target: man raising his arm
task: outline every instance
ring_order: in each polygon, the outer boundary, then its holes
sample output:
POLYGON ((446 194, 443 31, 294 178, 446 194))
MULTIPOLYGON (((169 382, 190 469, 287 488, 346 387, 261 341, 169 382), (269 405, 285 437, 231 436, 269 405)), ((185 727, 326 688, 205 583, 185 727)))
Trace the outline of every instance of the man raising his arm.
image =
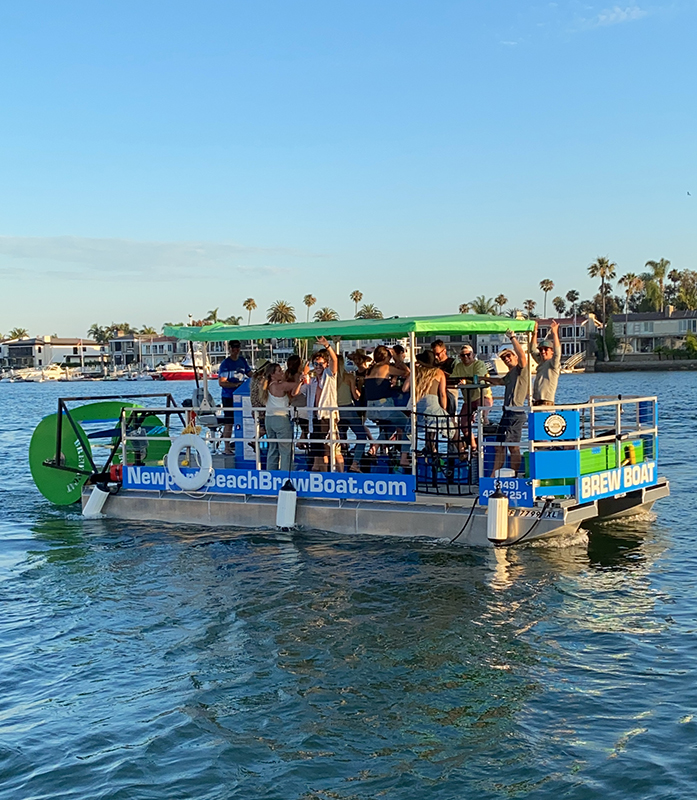
MULTIPOLYGON (((504 386, 504 411, 498 426, 496 438, 499 443, 520 442, 527 414, 522 408, 527 395, 529 371, 529 365, 525 351, 513 332, 509 329, 506 333, 514 349, 506 349, 498 354, 510 371, 503 377, 482 377, 481 380, 491 384, 504 386)), ((514 445, 507 448, 510 453, 510 466, 517 474, 521 463, 521 455, 519 446, 514 445)), ((505 463, 506 448, 499 446, 496 448, 492 478, 505 463)))

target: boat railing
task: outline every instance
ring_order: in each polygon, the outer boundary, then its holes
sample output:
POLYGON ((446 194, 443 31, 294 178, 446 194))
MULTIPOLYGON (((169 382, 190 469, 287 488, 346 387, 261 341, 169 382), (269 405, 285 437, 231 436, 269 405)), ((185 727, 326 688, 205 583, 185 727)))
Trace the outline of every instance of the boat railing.
POLYGON ((480 492, 490 490, 492 480, 527 481, 534 497, 572 497, 583 501, 586 476, 600 476, 597 480, 606 481, 605 474, 622 467, 653 464, 650 474, 654 475, 657 455, 657 406, 655 397, 643 396, 591 397, 588 403, 514 408, 527 414, 528 440, 519 442, 499 442, 486 435, 480 416, 477 422, 480 443, 479 471, 485 482, 480 481, 480 492), (520 461, 513 451, 520 449, 520 461))
MULTIPOLYGON (((497 442, 497 424, 485 419, 496 407, 479 407, 473 414, 479 447, 476 456, 470 449, 467 416, 428 415, 400 406, 373 407, 347 406, 302 407, 293 411, 311 417, 317 412, 331 415, 339 424, 342 410, 364 414, 378 436, 371 434, 370 443, 382 451, 367 469, 377 472, 403 471, 412 472, 419 492, 451 495, 469 494, 486 479, 511 479, 528 482, 534 497, 579 496, 579 485, 585 475, 600 473, 623 466, 655 461, 657 453, 656 397, 593 397, 586 403, 516 408, 526 414, 528 435, 512 442, 497 442), (399 468, 396 451, 408 450, 409 468, 399 468), (401 432, 393 412, 402 413, 405 422, 401 432), (390 411, 390 420, 381 426, 381 412, 390 411)), ((307 442, 296 434, 298 426, 294 424, 292 438, 269 437, 263 426, 265 407, 246 407, 250 425, 217 414, 222 409, 190 408, 185 423, 201 425, 200 431, 214 450, 229 444, 242 446, 242 458, 238 449, 235 460, 260 470, 264 467, 265 449, 271 443, 296 445, 307 442), (219 428, 233 424, 232 435, 224 438, 219 435, 219 428)), ((327 446, 327 470, 334 473, 341 466, 341 450, 358 443, 349 430, 342 436, 337 424, 331 424, 326 439, 314 441, 327 446)), ((126 464, 128 443, 136 451, 139 443, 164 437, 161 430, 154 436, 134 430, 133 421, 144 409, 123 409, 121 420, 123 460, 126 464)), ((148 408, 148 414, 166 413, 171 418, 173 409, 148 408)), ((167 423, 167 438, 173 440, 181 431, 174 432, 167 423)), ((313 466, 297 454, 305 469, 313 466)))

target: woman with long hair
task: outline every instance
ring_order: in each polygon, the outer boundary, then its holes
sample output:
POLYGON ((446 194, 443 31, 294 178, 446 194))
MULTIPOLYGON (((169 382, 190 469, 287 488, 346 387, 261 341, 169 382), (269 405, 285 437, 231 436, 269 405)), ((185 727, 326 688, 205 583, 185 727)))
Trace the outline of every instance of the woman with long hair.
MULTIPOLYGON (((457 426, 454 419, 447 412, 448 397, 446 375, 443 370, 437 366, 434 355, 431 351, 425 351, 417 355, 415 362, 415 392, 417 419, 417 428, 424 430, 427 448, 432 452, 437 452, 439 440, 451 441, 457 438, 457 426)), ((405 392, 409 387, 410 383, 408 379, 405 383, 405 392)))
POLYGON ((293 433, 289 410, 290 397, 297 395, 302 385, 300 377, 294 381, 287 381, 280 365, 276 363, 268 363, 264 368, 260 391, 261 399, 265 407, 265 422, 268 446, 266 469, 271 470, 277 470, 290 471, 292 464, 292 445, 293 433))

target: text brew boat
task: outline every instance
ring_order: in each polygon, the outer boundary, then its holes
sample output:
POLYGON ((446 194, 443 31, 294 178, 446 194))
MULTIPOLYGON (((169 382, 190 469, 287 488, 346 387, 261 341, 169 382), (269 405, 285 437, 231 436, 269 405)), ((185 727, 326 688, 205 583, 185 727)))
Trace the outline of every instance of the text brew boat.
POLYGON ((218 451, 222 421, 219 409, 178 407, 170 394, 122 396, 86 403, 87 398, 60 399, 57 413, 45 418, 35 430, 30 449, 31 470, 38 487, 49 500, 62 505, 82 500, 84 513, 125 519, 250 528, 301 527, 337 533, 428 537, 478 545, 507 545, 576 531, 586 521, 634 515, 651 508, 656 500, 669 494, 668 482, 657 472, 658 439, 656 397, 593 397, 586 403, 528 408, 521 468, 517 474, 506 468, 491 476, 497 444, 491 427, 477 414, 479 454, 469 459, 445 440, 434 445, 423 417, 417 413, 414 393, 416 336, 457 335, 462 336, 502 332, 509 328, 526 337, 530 352, 533 322, 488 316, 458 315, 450 316, 253 326, 170 327, 165 333, 196 342, 273 339, 314 339, 318 335, 356 339, 408 338, 412 364, 410 404, 403 410, 410 451, 410 469, 401 471, 386 454, 375 459, 367 472, 341 472, 336 469, 337 432, 330 433, 330 471, 309 473, 306 456, 298 449, 291 473, 265 470, 266 442, 258 427, 258 410, 252 409, 248 381, 234 393, 233 457, 218 451), (94 446, 101 446, 102 459, 96 457, 94 446))

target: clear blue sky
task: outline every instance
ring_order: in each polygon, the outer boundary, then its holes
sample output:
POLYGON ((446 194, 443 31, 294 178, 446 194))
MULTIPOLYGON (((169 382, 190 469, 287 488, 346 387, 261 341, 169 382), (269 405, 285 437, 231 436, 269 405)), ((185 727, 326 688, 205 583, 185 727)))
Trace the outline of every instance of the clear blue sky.
POLYGON ((81 2, 21 0, 0 7, 0 176, 0 332, 22 325, 35 334, 82 335, 91 322, 128 321, 138 326, 201 316, 217 305, 222 315, 243 314, 242 301, 252 295, 259 306, 257 321, 272 301, 285 298, 304 316, 302 296, 309 292, 345 317, 353 314, 348 292, 359 289, 386 314, 455 313, 460 302, 503 292, 515 306, 530 296, 541 304, 540 279, 553 278, 555 295, 576 287, 585 297, 595 290, 585 270, 597 255, 609 255, 623 272, 641 270, 646 259, 669 258, 676 268, 696 268, 697 194, 695 89, 697 0, 638 5, 568 2, 412 0, 313 0, 81 2))

